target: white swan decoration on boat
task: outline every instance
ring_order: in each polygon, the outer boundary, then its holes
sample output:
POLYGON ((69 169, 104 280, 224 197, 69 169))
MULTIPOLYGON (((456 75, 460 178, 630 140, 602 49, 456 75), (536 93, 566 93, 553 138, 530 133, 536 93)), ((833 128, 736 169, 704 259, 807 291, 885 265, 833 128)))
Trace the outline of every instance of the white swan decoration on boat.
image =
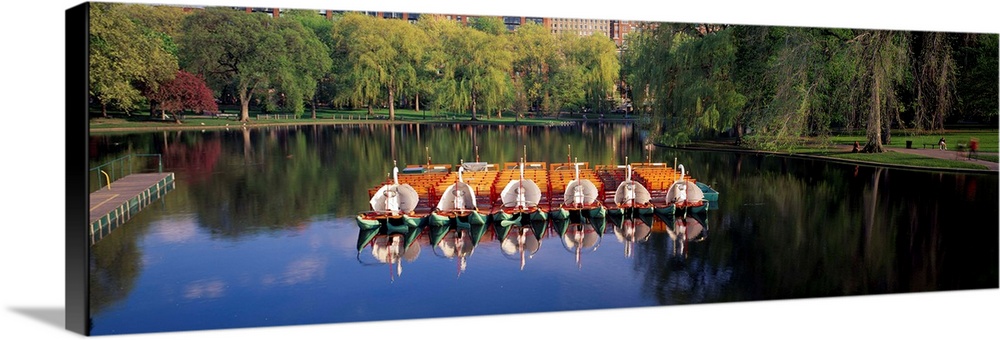
POLYGON ((514 207, 527 208, 536 206, 541 198, 541 192, 538 186, 532 180, 524 178, 524 163, 520 163, 520 178, 516 180, 511 180, 501 192, 501 199, 504 207, 514 207))
POLYGON ((393 183, 384 185, 371 197, 370 202, 373 211, 379 212, 390 213, 394 215, 402 213, 411 213, 418 204, 419 196, 414 188, 408 184, 400 184, 398 178, 398 168, 394 163, 393 172, 393 183))
POLYGON ((621 206, 629 206, 644 205, 650 202, 651 196, 648 190, 641 184, 632 180, 631 177, 632 170, 631 165, 626 165, 626 176, 624 181, 620 184, 616 190, 614 198, 616 205, 621 206))
POLYGON ((665 198, 666 203, 675 205, 682 204, 694 204, 700 202, 705 199, 704 192, 693 182, 684 179, 686 171, 682 163, 678 168, 680 171, 680 178, 671 185, 668 189, 665 198))
POLYGON ((588 205, 596 201, 598 194, 598 188, 589 180, 580 178, 579 163, 575 163, 575 178, 567 184, 564 196, 564 201, 574 206, 588 205))
POLYGON ((476 210, 476 198, 474 190, 470 185, 464 182, 463 173, 463 167, 459 167, 458 172, 458 181, 446 188, 437 206, 437 210, 442 211, 455 211, 476 210))

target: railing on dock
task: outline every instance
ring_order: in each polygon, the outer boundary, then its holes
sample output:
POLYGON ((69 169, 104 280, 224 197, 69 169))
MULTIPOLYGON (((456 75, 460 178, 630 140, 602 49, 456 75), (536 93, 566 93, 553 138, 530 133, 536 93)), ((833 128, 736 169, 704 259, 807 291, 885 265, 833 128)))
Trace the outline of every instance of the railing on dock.
POLYGON ((150 160, 155 158, 156 163, 155 168, 157 173, 163 173, 163 163, 161 154, 129 154, 89 169, 88 176, 90 176, 90 192, 96 191, 112 183, 116 180, 137 172, 145 172, 150 171, 150 160), (142 166, 136 171, 138 165, 142 166), (145 162, 140 161, 145 159, 145 162))

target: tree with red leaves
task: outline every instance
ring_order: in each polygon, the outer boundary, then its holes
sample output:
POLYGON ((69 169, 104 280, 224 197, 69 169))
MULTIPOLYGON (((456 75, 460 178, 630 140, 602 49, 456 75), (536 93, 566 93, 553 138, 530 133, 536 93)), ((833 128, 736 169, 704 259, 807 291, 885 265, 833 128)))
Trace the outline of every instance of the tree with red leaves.
POLYGON ((179 69, 174 79, 161 85, 157 91, 149 96, 150 100, 157 102, 161 113, 161 118, 165 118, 165 113, 169 112, 174 114, 175 122, 180 123, 179 117, 176 113, 186 110, 192 110, 198 112, 202 112, 206 111, 213 112, 218 110, 212 91, 207 85, 202 77, 179 69))

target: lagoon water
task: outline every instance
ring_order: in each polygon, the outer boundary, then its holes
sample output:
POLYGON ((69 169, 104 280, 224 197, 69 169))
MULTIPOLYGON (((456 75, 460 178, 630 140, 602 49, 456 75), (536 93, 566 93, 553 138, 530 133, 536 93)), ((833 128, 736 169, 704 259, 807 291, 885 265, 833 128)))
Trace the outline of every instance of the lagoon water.
POLYGON ((642 132, 626 124, 577 124, 559 127, 473 126, 445 125, 295 126, 221 130, 91 134, 90 157, 94 166, 128 154, 162 153, 164 170, 176 173, 176 188, 90 248, 91 334, 112 334, 613 308, 991 288, 998 286, 998 174, 986 175, 892 169, 795 158, 731 152, 688 151, 665 148, 644 149, 642 132), (514 162, 526 151, 530 161, 565 162, 568 157, 594 165, 645 161, 681 163, 699 180, 721 192, 718 207, 705 214, 706 237, 696 242, 679 242, 658 228, 642 239, 630 239, 610 225, 594 244, 579 252, 549 228, 536 247, 521 253, 488 230, 476 247, 457 253, 452 244, 432 245, 424 234, 394 263, 382 263, 373 244, 357 252, 358 230, 354 215, 368 209, 368 189, 385 180, 393 164, 456 163, 463 161, 514 162))

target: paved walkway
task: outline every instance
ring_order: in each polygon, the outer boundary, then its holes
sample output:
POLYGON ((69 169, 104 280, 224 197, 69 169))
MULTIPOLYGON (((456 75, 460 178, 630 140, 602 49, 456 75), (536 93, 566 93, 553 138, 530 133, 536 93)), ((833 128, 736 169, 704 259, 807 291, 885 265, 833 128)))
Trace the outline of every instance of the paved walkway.
POLYGON ((992 162, 975 159, 967 159, 968 153, 952 150, 942 150, 935 148, 915 148, 911 149, 901 148, 889 148, 889 150, 903 153, 912 154, 943 159, 947 159, 966 162, 985 166, 989 169, 995 171, 1000 170, 1000 163, 996 163, 992 162))

